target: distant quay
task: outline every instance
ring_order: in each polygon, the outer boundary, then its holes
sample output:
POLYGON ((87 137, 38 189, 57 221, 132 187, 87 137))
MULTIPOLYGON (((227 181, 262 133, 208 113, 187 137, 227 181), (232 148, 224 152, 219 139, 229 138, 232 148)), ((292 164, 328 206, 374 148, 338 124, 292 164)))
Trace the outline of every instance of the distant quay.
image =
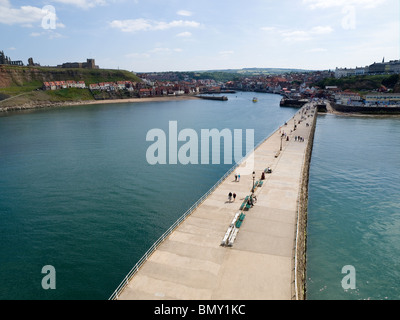
POLYGON ((218 91, 206 91, 202 93, 204 94, 234 94, 238 92, 234 90, 224 90, 222 89, 218 91))
POLYGON ((344 105, 338 104, 331 102, 330 105, 333 110, 339 113, 355 113, 359 114, 380 115, 400 115, 400 106, 358 106, 344 105))
POLYGON ((308 99, 291 99, 283 98, 280 103, 280 106, 283 107, 288 107, 301 108, 310 101, 306 100, 308 99))
POLYGON ((228 98, 225 96, 220 97, 212 96, 195 96, 198 98, 207 100, 222 101, 228 101, 228 98))

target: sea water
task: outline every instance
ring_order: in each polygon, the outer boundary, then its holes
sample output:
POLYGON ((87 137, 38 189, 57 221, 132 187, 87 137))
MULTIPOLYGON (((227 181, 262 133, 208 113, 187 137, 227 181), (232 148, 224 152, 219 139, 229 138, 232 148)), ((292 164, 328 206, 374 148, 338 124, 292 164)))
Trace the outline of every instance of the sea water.
POLYGON ((310 173, 307 262, 307 299, 312 300, 400 300, 400 117, 348 117, 328 115, 318 117, 310 173), (354 287, 349 289, 348 284, 354 287))

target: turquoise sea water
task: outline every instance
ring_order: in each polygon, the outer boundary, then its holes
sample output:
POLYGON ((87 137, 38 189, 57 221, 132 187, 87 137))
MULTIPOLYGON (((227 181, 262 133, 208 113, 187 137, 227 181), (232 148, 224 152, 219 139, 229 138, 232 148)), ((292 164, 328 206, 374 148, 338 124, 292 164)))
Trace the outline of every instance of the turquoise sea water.
POLYGON ((362 300, 366 299, 379 300, 400 300, 399 280, 400 276, 400 118, 342 117, 329 115, 319 116, 316 132, 310 175, 307 263, 307 297, 311 300, 362 300), (349 265, 355 267, 355 279, 356 289, 344 290, 342 286, 342 279, 347 275, 342 273, 342 268, 349 265))
POLYGON ((148 130, 159 128, 168 133, 169 121, 178 121, 178 131, 187 128, 194 129, 200 135, 200 129, 254 129, 256 145, 294 115, 297 109, 279 108, 280 95, 240 93, 229 96, 229 102, 196 100, 133 104, 117 104, 61 108, 21 113, 8 113, 0 116, 0 299, 108 299, 129 271, 156 240, 230 169, 233 165, 178 165, 150 166, 146 160, 146 150, 153 143, 145 141, 148 130), (42 289, 42 266, 53 265, 56 271, 56 290, 46 290, 42 289), (260 99, 255 105, 252 100, 254 94, 260 99))

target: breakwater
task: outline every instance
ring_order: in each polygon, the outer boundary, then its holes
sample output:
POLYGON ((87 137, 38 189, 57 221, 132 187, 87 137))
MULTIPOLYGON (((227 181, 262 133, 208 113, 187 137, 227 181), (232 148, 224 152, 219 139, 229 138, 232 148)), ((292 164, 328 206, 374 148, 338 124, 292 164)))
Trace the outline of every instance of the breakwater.
POLYGON ((343 105, 332 103, 331 102, 331 107, 334 111, 342 113, 358 113, 362 114, 379 115, 389 115, 400 114, 400 106, 359 106, 343 105))
POLYGON ((304 105, 308 103, 308 100, 300 99, 302 100, 294 99, 289 99, 283 98, 280 103, 280 106, 283 107, 291 107, 300 108, 304 106, 304 105))
POLYGON ((222 101, 228 101, 228 98, 225 96, 195 96, 198 98, 207 100, 222 101))
POLYGON ((165 234, 157 241, 121 283, 110 299, 127 300, 168 300, 172 299, 195 300, 234 300, 239 299, 270 300, 304 299, 305 242, 306 206, 309 160, 311 155, 313 134, 316 118, 316 108, 312 105, 307 105, 283 126, 261 143, 249 157, 228 172, 214 188, 209 192, 165 234), (229 228, 236 225, 236 231, 229 246, 220 246, 229 228), (245 205, 256 182, 257 203, 253 206, 245 205), (248 162, 254 159, 254 176, 245 173, 248 162), (227 195, 232 191, 237 194, 236 201, 227 201, 227 195), (271 168, 272 172, 265 175, 266 168, 271 168), (234 176, 242 174, 239 182, 234 176), (241 223, 236 222, 236 217, 241 218, 241 223))
MULTIPOLYGON (((317 121, 317 117, 316 114, 313 118, 311 128, 308 139, 304 157, 302 176, 299 198, 297 231, 295 264, 296 280, 295 284, 297 297, 296 295, 296 300, 305 300, 306 296, 306 284, 307 262, 307 258, 306 254, 307 250, 307 236, 308 206, 309 184, 309 177, 312 154, 317 121)), ((317 110, 319 113, 319 106, 317 106, 317 110)))

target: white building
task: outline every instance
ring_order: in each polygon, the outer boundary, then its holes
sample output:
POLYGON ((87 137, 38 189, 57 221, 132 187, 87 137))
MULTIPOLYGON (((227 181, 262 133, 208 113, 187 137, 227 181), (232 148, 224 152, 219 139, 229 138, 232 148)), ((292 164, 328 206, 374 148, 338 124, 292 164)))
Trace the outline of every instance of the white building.
POLYGON ((335 78, 349 77, 352 76, 364 75, 368 73, 368 67, 357 67, 355 68, 336 68, 335 74, 335 78))
POLYGON ((337 104, 346 105, 348 105, 357 104, 361 102, 361 97, 359 94, 351 92, 341 92, 335 94, 335 99, 337 104))
POLYGON ((400 93, 374 93, 366 95, 365 99, 366 101, 366 105, 370 105, 368 106, 375 105, 400 105, 400 93))
POLYGON ((335 78, 340 78, 352 76, 356 74, 356 69, 340 68, 336 68, 335 73, 335 78))

